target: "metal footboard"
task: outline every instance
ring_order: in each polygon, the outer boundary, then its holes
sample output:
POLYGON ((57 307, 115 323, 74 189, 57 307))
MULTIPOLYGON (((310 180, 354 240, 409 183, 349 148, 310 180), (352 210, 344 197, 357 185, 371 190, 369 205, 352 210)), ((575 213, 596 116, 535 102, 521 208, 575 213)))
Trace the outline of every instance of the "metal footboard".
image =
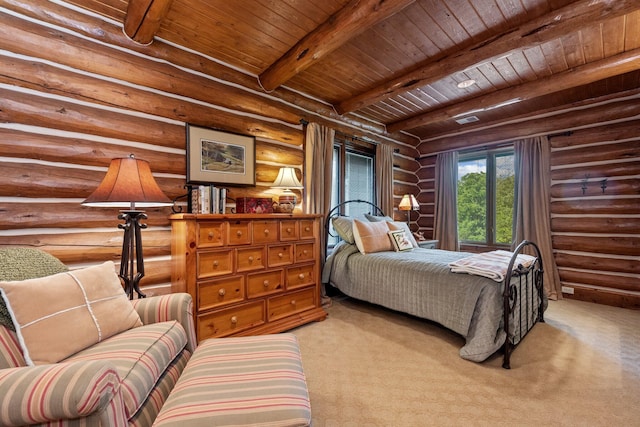
POLYGON ((503 368, 510 369, 510 356, 515 348, 529 332, 537 322, 544 322, 544 311, 546 303, 543 285, 543 265, 540 250, 535 243, 525 240, 516 247, 510 261, 504 283, 503 297, 504 311, 504 328, 506 335, 504 350, 503 368), (516 257, 528 248, 533 251, 536 259, 530 266, 526 267, 516 263, 516 257))

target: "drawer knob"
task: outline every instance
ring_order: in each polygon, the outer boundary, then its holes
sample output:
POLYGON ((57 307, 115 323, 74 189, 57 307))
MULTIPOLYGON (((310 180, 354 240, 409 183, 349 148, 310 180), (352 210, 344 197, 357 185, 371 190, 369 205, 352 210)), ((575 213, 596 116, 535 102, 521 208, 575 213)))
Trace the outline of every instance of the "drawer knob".
POLYGON ((310 231, 310 227, 308 225, 306 228, 305 226, 305 231, 309 232, 310 231))
POLYGON ((223 288, 220 288, 218 292, 220 296, 225 296, 226 292, 227 291, 223 288))
POLYGON ((265 235, 268 235, 270 233, 269 229, 265 229, 264 232, 265 235))
POLYGON ((248 260, 250 263, 254 261, 254 257, 253 256, 250 256, 249 255, 248 260))
POLYGON ((289 235, 292 231, 292 230, 290 227, 286 229, 287 233, 289 233, 289 235))
POLYGON ((264 287, 268 287, 269 285, 269 280, 264 280, 263 283, 264 287))
POLYGON ((283 253, 281 252, 279 252, 278 255, 279 258, 282 258, 283 257, 283 253))
POLYGON ((208 234, 209 239, 212 239, 214 235, 214 234, 211 230, 208 234))
POLYGON ((237 318, 236 316, 232 316, 230 320, 232 324, 235 324, 233 325, 237 324, 237 318))
POLYGON ((296 300, 291 300, 291 305, 296 305, 296 300))
POLYGON ((307 255, 308 251, 306 249, 302 251, 304 255, 307 255))
POLYGON ((214 267, 218 267, 219 266, 219 262, 220 261, 217 260, 213 261, 213 265, 214 267))
POLYGON ((299 279, 302 280, 304 279, 305 275, 302 273, 301 272, 298 276, 299 279))
POLYGON ((242 236, 242 231, 238 230, 236 233, 237 236, 240 237, 242 236))

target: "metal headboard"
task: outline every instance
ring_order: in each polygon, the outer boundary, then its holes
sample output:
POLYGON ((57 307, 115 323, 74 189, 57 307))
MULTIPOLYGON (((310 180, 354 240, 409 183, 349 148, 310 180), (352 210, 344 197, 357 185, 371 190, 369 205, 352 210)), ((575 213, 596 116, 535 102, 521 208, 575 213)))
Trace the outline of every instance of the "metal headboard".
POLYGON ((328 213, 325 219, 324 225, 325 229, 325 251, 328 247, 329 236, 334 237, 338 237, 330 233, 331 223, 332 218, 340 216, 344 214, 343 208, 347 205, 352 203, 356 203, 368 205, 373 209, 370 214, 378 216, 385 216, 385 213, 379 207, 372 203, 366 200, 354 199, 355 200, 350 200, 340 203, 332 208, 328 213))

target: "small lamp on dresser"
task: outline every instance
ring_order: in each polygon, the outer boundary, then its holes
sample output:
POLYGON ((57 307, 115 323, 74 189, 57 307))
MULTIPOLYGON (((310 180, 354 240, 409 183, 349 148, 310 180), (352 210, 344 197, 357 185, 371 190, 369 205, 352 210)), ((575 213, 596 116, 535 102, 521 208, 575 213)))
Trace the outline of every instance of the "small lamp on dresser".
POLYGON ((141 224, 140 220, 146 219, 147 215, 138 208, 170 206, 173 204, 158 186, 151 172, 148 162, 143 160, 136 159, 133 154, 126 158, 117 158, 112 160, 105 176, 96 190, 81 204, 92 207, 102 207, 123 208, 117 217, 125 222, 117 227, 124 230, 120 269, 119 275, 124 282, 126 294, 133 300, 134 290, 140 298, 145 298, 144 294, 140 291, 139 282, 144 275, 144 269, 141 234, 141 229, 147 228, 146 224, 141 224))
POLYGON ((278 174, 277 178, 271 186, 271 188, 282 189, 284 190, 279 197, 278 202, 278 212, 285 213, 292 213, 297 203, 297 197, 290 189, 302 189, 303 186, 297 177, 295 168, 291 167, 281 167, 278 174))
POLYGON ((409 194, 405 194, 402 198, 398 207, 399 210, 407 211, 407 225, 410 226, 410 212, 412 211, 419 210, 420 207, 415 197, 409 194))

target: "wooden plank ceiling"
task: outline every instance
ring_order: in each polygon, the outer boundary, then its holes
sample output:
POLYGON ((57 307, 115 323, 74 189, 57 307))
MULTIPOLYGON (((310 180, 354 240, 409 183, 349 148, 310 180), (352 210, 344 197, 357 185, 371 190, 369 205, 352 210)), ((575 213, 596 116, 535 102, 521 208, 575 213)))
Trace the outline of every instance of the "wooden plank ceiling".
POLYGON ((128 35, 146 44, 155 36, 203 53, 257 77, 267 92, 283 86, 327 102, 339 113, 350 117, 384 124, 389 132, 403 132, 416 137, 416 143, 456 132, 467 126, 490 126, 517 116, 546 112, 596 97, 640 88, 640 0, 233 0, 79 0, 69 2, 122 22, 128 35), (458 84, 470 80, 475 83, 459 89, 458 84), (459 119, 468 119, 472 123, 460 124, 459 119))

